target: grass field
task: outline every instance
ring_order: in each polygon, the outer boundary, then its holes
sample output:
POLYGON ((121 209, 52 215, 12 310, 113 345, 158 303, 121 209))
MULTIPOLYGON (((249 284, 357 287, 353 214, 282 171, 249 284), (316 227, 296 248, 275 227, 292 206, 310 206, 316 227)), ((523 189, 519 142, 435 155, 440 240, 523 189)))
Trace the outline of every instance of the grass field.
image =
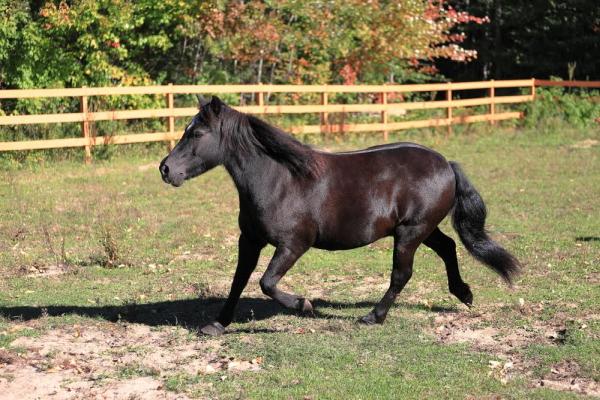
MULTIPOLYGON (((258 279, 274 249, 266 248, 240 304, 237 320, 221 338, 197 337, 196 329, 216 315, 227 293, 235 265, 237 248, 237 194, 224 169, 217 169, 176 189, 163 184, 156 168, 163 154, 156 152, 87 165, 73 161, 0 171, 0 398, 165 398, 346 399, 501 398, 556 399, 600 396, 600 167, 600 130, 549 129, 532 131, 500 129, 465 132, 450 139, 432 132, 401 133, 397 137, 429 145, 461 164, 488 203, 488 227, 493 236, 522 260, 525 270, 512 289, 505 286, 497 276, 470 258, 462 246, 458 247, 463 277, 473 288, 475 306, 470 311, 448 293, 443 263, 428 248, 420 248, 415 259, 415 273, 382 326, 366 327, 354 322, 368 311, 387 288, 391 259, 390 238, 361 249, 342 252, 309 251, 289 273, 281 285, 312 300, 318 312, 313 319, 286 312, 259 292, 258 279)), ((378 143, 379 136, 321 143, 328 149, 357 148, 378 143)), ((441 229, 457 238, 446 220, 441 229)))

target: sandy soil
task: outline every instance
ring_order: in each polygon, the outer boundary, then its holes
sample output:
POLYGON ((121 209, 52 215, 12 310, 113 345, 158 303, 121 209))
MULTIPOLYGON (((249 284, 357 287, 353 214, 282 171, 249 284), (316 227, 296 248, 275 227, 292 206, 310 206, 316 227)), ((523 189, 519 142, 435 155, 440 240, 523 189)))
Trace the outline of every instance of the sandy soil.
POLYGON ((215 340, 190 340, 189 332, 179 327, 163 327, 156 330, 145 325, 100 323, 83 327, 74 325, 49 330, 40 337, 20 337, 11 343, 11 350, 0 350, 0 399, 144 399, 187 399, 186 394, 169 391, 164 387, 164 380, 172 375, 184 373, 193 376, 197 374, 227 374, 242 371, 259 371, 262 359, 240 360, 219 356, 220 342, 215 340))

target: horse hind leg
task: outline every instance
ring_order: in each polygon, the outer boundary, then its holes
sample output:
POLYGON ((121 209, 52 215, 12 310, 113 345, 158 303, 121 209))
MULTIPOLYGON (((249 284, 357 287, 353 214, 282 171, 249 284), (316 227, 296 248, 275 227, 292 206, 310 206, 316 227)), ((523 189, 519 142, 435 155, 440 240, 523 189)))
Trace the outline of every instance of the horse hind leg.
POLYGON ((462 279, 459 271, 456 250, 456 245, 453 239, 444 234, 438 227, 422 242, 430 248, 443 260, 445 264, 450 292, 458 298, 463 303, 469 307, 472 307, 473 296, 469 286, 462 279))
POLYGON ((413 268, 414 253, 421 242, 424 228, 421 226, 407 226, 403 225, 396 228, 394 239, 393 265, 390 282, 390 286, 380 301, 369 314, 359 319, 359 322, 370 325, 376 323, 380 324, 384 322, 390 308, 398 295, 408 282, 412 276, 413 268))

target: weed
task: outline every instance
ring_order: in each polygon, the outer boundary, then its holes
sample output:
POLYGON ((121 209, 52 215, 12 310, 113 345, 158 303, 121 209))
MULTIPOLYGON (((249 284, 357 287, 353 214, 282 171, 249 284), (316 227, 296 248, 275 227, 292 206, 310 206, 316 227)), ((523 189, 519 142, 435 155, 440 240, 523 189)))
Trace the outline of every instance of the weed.
POLYGON ((65 245, 65 238, 63 234, 59 234, 59 247, 57 250, 54 243, 55 241, 51 235, 49 227, 45 224, 42 227, 42 231, 45 244, 49 254, 50 254, 54 261, 57 268, 68 266, 70 264, 66 254, 65 245))
POLYGON ((113 228, 108 225, 101 225, 99 232, 99 239, 98 239, 103 251, 102 256, 97 261, 103 266, 109 268, 114 268, 126 264, 121 257, 121 253, 117 239, 113 228))

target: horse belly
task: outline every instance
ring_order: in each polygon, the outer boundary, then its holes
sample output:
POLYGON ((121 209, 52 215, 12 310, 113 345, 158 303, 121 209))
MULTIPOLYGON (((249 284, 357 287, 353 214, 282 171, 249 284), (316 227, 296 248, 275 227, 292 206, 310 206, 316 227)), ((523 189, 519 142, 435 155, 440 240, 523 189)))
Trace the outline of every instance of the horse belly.
POLYGON ((388 208, 375 211, 371 207, 364 209, 361 207, 350 207, 345 210, 338 210, 334 218, 330 218, 326 223, 320 226, 319 233, 314 247, 330 250, 339 250, 357 248, 367 245, 381 238, 392 235, 397 222, 396 215, 396 208, 391 205, 388 208))
POLYGON ((384 237, 392 235, 394 225, 386 221, 384 222, 361 227, 353 226, 351 230, 347 230, 344 232, 337 232, 339 234, 327 235, 323 237, 319 237, 313 247, 328 250, 344 250, 362 247, 378 240, 384 237))

